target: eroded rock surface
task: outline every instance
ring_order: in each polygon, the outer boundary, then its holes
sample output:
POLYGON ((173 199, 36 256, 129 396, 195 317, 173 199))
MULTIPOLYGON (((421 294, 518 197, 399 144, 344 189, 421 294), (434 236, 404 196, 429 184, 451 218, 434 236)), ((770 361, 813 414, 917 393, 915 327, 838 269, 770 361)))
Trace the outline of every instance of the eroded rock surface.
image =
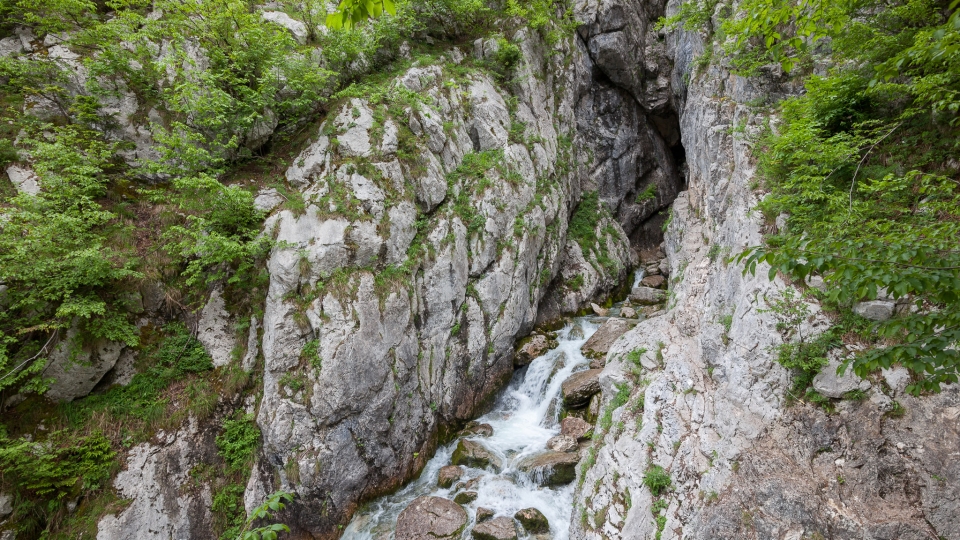
POLYGON ((422 540, 427 538, 448 539, 457 538, 465 526, 468 518, 466 511, 457 503, 444 498, 425 496, 415 500, 401 512, 398 518, 395 536, 396 540, 422 540))

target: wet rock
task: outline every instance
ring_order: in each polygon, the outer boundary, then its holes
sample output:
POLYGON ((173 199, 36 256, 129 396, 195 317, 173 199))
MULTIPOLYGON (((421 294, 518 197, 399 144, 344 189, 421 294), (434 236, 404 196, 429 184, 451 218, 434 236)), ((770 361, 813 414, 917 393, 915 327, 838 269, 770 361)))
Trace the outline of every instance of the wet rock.
POLYGON ((622 307, 620 313, 621 318, 633 319, 637 317, 637 311, 630 307, 622 307))
POLYGON ((575 324, 571 329, 568 335, 568 337, 572 340, 584 339, 584 330, 580 324, 575 324))
POLYGON ((848 392, 859 389, 864 391, 870 389, 870 383, 862 379, 855 374, 849 366, 842 377, 837 374, 837 370, 840 365, 840 360, 832 359, 820 372, 813 380, 813 389, 823 395, 832 398, 841 398, 848 392))
POLYGON ((467 523, 467 513, 461 506, 450 500, 431 496, 424 496, 415 500, 402 511, 398 517, 395 540, 421 540, 425 538, 457 538, 467 523))
POLYGON ((640 286, 632 289, 630 297, 630 301, 641 305, 652 305, 661 303, 666 300, 666 292, 662 290, 644 286, 640 286))
POLYGON ((454 498, 454 502, 461 505, 465 505, 470 503, 476 500, 478 496, 478 492, 474 491, 465 491, 457 494, 454 498))
POLYGON ((461 440, 454 452, 451 460, 454 465, 461 465, 473 468, 491 468, 497 471, 501 470, 502 464, 499 458, 492 452, 479 442, 468 440, 461 440))
POLYGON ((606 364, 606 360, 604 356, 600 358, 596 358, 592 359, 589 365, 589 369, 603 369, 606 364))
POLYGON ((486 437, 491 437, 494 432, 492 426, 486 423, 482 424, 472 421, 460 432, 460 436, 465 437, 477 436, 486 437))
POLYGON ((450 488, 455 482, 461 478, 464 473, 464 471, 462 467, 455 465, 449 465, 443 467, 439 470, 437 484, 440 488, 450 488))
POLYGON ((609 310, 602 307, 595 303, 591 303, 590 306, 593 312, 597 315, 603 317, 608 316, 609 310))
POLYGON ((519 464, 518 469, 529 475, 532 480, 542 486, 556 486, 568 484, 574 480, 576 475, 575 466, 580 460, 579 453, 549 451, 525 459, 519 464))
POLYGON ((561 435, 551 438, 547 443, 547 448, 554 451, 561 452, 576 452, 578 448, 577 440, 572 437, 565 435, 561 435))
POLYGON ((493 510, 483 507, 479 507, 476 511, 476 522, 479 523, 492 519, 495 514, 493 510))
POLYGON ((562 435, 571 437, 580 442, 590 440, 589 434, 593 429, 592 425, 579 418, 573 417, 567 417, 560 422, 562 435))
POLYGON ((540 511, 535 508, 526 508, 517 512, 514 517, 523 527, 528 534, 536 534, 547 533, 551 530, 548 520, 540 511))
POLYGON ((582 354, 589 358, 600 358, 605 357, 610 347, 617 339, 636 325, 638 322, 620 318, 610 318, 601 326, 581 348, 582 354))
POLYGON ((514 366, 519 367, 527 365, 535 359, 541 356, 553 348, 557 346, 557 342, 542 334, 536 334, 522 341, 518 349, 514 359, 514 366))
POLYGON ((517 540, 517 534, 516 525, 512 518, 504 516, 478 524, 474 528, 472 532, 473 539, 481 540, 517 540))
POLYGON ((565 405, 569 408, 579 408, 583 407, 589 403, 590 398, 600 392, 600 388, 599 377, 602 370, 598 369, 592 369, 571 375, 567 380, 562 383, 561 392, 565 405))
POLYGON ((853 310, 855 313, 867 319, 875 321, 884 321, 890 319, 893 315, 896 306, 895 302, 879 300, 873 301, 861 302, 854 305, 853 310))
POLYGON ((641 280, 641 286, 648 287, 658 289, 665 289, 667 284, 666 280, 663 276, 659 275, 649 275, 641 280))
POLYGON ((482 478, 484 477, 481 475, 470 479, 465 482, 460 482, 454 487, 454 491, 474 491, 482 478))

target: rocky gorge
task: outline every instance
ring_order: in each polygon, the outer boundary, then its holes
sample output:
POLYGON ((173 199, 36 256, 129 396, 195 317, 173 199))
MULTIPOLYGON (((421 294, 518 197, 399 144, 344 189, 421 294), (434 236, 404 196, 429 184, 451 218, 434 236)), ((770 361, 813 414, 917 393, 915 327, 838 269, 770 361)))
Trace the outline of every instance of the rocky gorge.
MULTIPOLYGON (((285 193, 272 186, 259 189, 254 204, 267 216, 259 233, 275 241, 264 262, 267 278, 254 316, 240 326, 239 307, 219 283, 210 287, 203 308, 185 317, 216 369, 236 368, 254 381, 255 391, 215 400, 205 418, 193 413, 122 452, 122 467, 109 479, 117 501, 93 517, 97 540, 214 538, 223 528, 204 464, 217 462, 225 425, 240 414, 260 433, 252 466, 243 470, 242 511, 249 515, 274 491, 289 492, 293 500, 274 517, 291 529, 282 538, 672 539, 700 538, 960 539, 960 387, 948 384, 940 393, 916 397, 904 391, 911 375, 898 366, 863 379, 835 368, 859 346, 852 341, 831 351, 830 361, 811 383, 827 406, 791 395, 793 373, 777 363, 777 347, 792 339, 772 305, 788 291, 820 285, 747 272, 732 257, 777 227, 753 210, 764 194, 756 185, 755 135, 771 119, 768 104, 804 90, 776 66, 748 76, 735 73, 721 55, 702 61, 713 37, 697 30, 656 25, 682 8, 679 0, 574 0, 566 14, 570 35, 560 40, 528 26, 509 25, 510 34, 451 39, 394 71, 351 85, 308 131, 282 171, 285 193)), ((46 396, 65 403, 129 381, 138 369, 134 349, 112 341, 86 351, 77 369, 66 338, 51 355, 45 373, 57 380, 46 396)), ((145 286, 137 295, 142 328, 172 318, 162 288, 145 286)), ((802 335, 815 335, 830 326, 829 314, 806 296, 802 335)), ((894 298, 856 304, 866 319, 889 317, 899 308, 894 298)), ((0 492, 0 539, 16 539, 9 495, 0 492)), ((149 136, 140 131, 135 146, 149 149, 149 136)), ((295 35, 301 28, 271 14, 295 35)), ((4 404, 15 409, 24 399, 18 394, 4 404)))

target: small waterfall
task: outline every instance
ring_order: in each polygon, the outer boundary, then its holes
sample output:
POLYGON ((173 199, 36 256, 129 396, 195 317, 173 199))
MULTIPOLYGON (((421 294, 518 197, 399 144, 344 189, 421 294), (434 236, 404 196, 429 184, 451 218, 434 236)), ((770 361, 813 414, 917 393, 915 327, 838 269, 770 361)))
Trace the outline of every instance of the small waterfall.
MULTIPOLYGON (((576 370, 585 368, 590 362, 580 353, 580 348, 599 326, 593 317, 581 317, 574 320, 558 332, 558 346, 535 360, 527 367, 517 371, 492 412, 477 420, 493 426, 493 436, 476 439, 500 457, 504 465, 502 473, 468 468, 461 481, 482 477, 473 489, 478 493, 477 500, 464 506, 470 519, 462 538, 468 538, 479 507, 489 508, 499 515, 511 516, 519 510, 532 507, 538 509, 550 521, 553 539, 567 540, 573 502, 573 483, 555 488, 542 487, 516 468, 525 457, 545 451, 548 440, 559 433, 559 405, 561 384, 576 370)), ((400 512, 417 497, 428 495, 453 498, 453 489, 439 488, 436 484, 439 468, 448 465, 458 440, 439 449, 427 464, 420 477, 396 493, 374 501, 360 510, 345 531, 343 538, 352 540, 381 539, 391 538, 400 512)))

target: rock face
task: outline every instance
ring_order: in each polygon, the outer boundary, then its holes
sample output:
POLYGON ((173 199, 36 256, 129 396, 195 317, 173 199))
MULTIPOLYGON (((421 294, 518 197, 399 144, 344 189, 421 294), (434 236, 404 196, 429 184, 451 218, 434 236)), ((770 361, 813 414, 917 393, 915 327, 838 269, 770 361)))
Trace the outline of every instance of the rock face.
POLYGON ((572 409, 581 408, 588 405, 591 397, 600 392, 600 386, 599 377, 602 370, 598 369, 590 369, 590 370, 579 372, 572 375, 562 383, 561 392, 564 403, 567 407, 572 409))
POLYGON ((395 536, 396 540, 422 540, 426 538, 449 539, 457 538, 467 523, 467 513, 460 505, 444 498, 426 496, 416 499, 399 514, 395 536))
POLYGON ((526 459, 517 466, 519 470, 529 475, 533 481, 542 486, 557 486, 567 484, 573 481, 576 476, 575 468, 580 459, 577 453, 548 451, 526 459))
MULTIPOLYGON (((617 49, 621 55, 665 49, 675 68, 669 82, 677 108, 688 170, 688 188, 674 203, 664 245, 668 263, 661 273, 671 276, 671 303, 661 314, 641 322, 611 346, 600 382, 605 406, 625 387, 631 392, 626 402, 612 411, 610 429, 598 425, 592 448, 596 461, 579 479, 570 531, 570 539, 723 538, 960 538, 957 503, 960 499, 960 464, 947 456, 960 446, 960 389, 952 384, 940 394, 917 399, 875 383, 866 400, 834 400, 835 414, 809 403, 787 404, 792 374, 777 363, 775 348, 789 338, 777 331, 777 318, 765 310, 762 298, 776 299, 787 284, 766 279, 768 267, 743 275, 742 267, 709 258, 709 246, 718 245, 732 253, 762 242, 763 222, 752 210, 759 201, 750 186, 756 172, 750 139, 732 133, 731 126, 744 126, 748 134, 758 133, 767 120, 752 103, 762 99, 773 102, 799 91, 778 69, 762 68, 757 76, 746 78, 733 74, 716 54, 711 64, 694 69, 695 59, 706 51, 700 33, 679 32, 617 49), (656 464, 669 474, 673 488, 655 498, 643 482, 644 472, 656 464), (659 352, 662 361, 645 365, 642 378, 633 377, 625 354, 638 348, 659 352), (902 416, 884 413, 894 397, 902 407, 902 416), (654 516, 650 509, 658 498, 663 508, 654 516), (732 315, 729 330, 717 321, 732 315)), ((613 2, 599 3, 598 10, 650 10, 645 20, 656 20, 656 3, 613 2)), ((804 325, 803 336, 812 336, 830 325, 816 304, 810 304, 812 316, 804 325)), ((670 0, 666 15, 675 14, 682 2, 670 0)), ((634 86, 652 80, 638 78, 634 86)))
POLYGON ((475 526, 471 533, 474 539, 481 540, 517 540, 517 535, 516 524, 511 518, 502 516, 495 519, 481 523, 475 526))
POLYGON ((120 513, 105 516, 98 524, 97 540, 158 540, 162 538, 206 538, 213 525, 213 517, 210 511, 213 494, 205 485, 197 492, 183 492, 180 487, 192 484, 190 473, 193 466, 217 460, 215 438, 219 429, 202 429, 192 419, 185 428, 177 432, 159 434, 157 444, 144 443, 133 448, 127 456, 126 468, 118 474, 113 483, 120 497, 132 501, 120 513))
MULTIPOLYGON (((285 177, 309 201, 303 214, 276 210, 265 226, 280 242, 269 258, 270 282, 262 324, 264 392, 257 419, 264 435, 262 463, 247 492, 267 493, 282 487, 299 495, 286 514, 295 534, 332 538, 361 501, 396 488, 419 472, 442 436, 478 414, 512 374, 515 341, 530 331, 541 314, 578 310, 597 295, 608 294, 627 275, 633 256, 610 189, 601 198, 605 203, 597 227, 600 246, 581 246, 565 232, 584 192, 607 189, 589 178, 587 135, 578 125, 577 106, 596 91, 588 55, 573 42, 557 44, 559 54, 548 55, 538 34, 522 31, 511 37, 523 54, 510 93, 481 71, 450 83, 445 64, 419 64, 388 84, 423 98, 401 115, 394 117, 386 105, 356 97, 331 112, 310 143, 290 165, 285 177), (483 184, 461 167, 482 158, 490 164, 483 184), (301 352, 315 343, 321 367, 313 368, 301 352), (567 294, 576 269, 587 276, 575 294, 567 294), (525 124, 524 144, 510 138, 510 127, 525 124), (598 262, 602 252, 612 262, 609 269, 598 262)), ((596 121, 615 122, 621 115, 612 102, 591 113, 596 121)))

